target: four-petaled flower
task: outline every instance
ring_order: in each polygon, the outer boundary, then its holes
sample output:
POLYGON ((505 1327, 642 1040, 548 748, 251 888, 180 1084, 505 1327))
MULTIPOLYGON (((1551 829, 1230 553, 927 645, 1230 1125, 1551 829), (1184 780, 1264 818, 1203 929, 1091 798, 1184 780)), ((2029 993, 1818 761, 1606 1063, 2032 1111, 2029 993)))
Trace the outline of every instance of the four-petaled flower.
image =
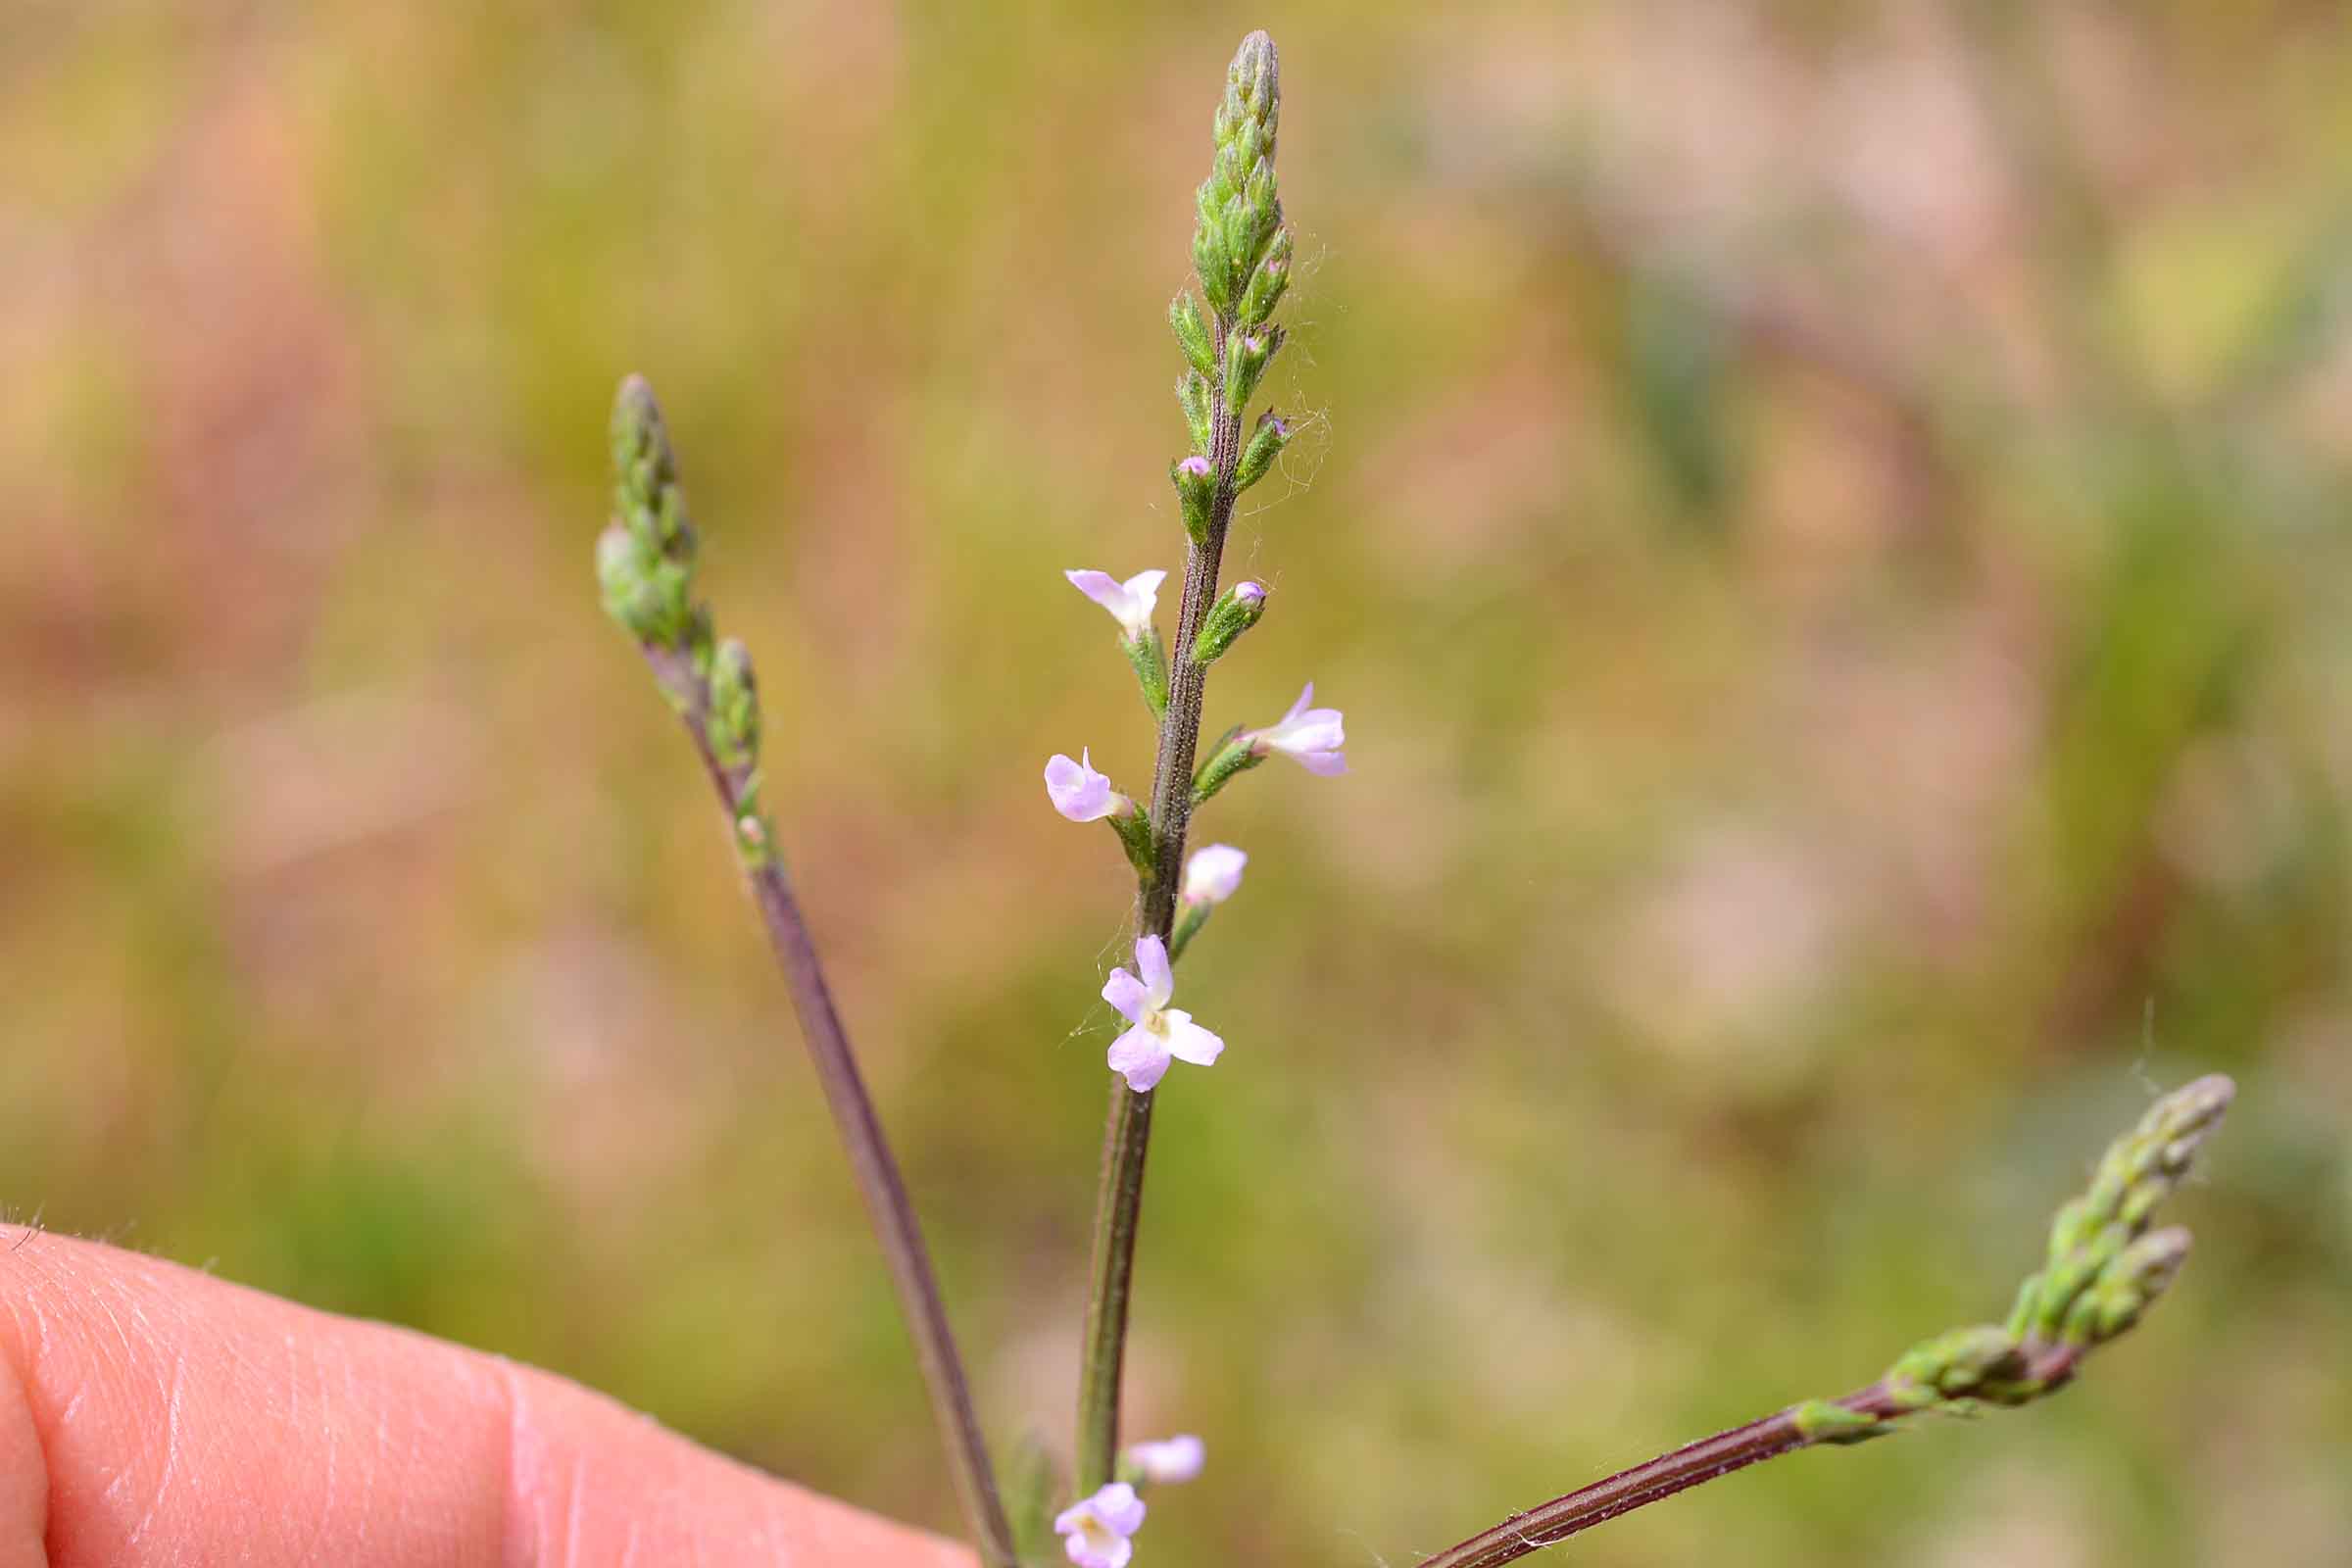
POLYGON ((1262 757, 1274 751, 1290 757, 1312 773, 1324 776, 1343 775, 1348 770, 1341 750, 1345 743, 1344 716, 1337 709, 1310 709, 1314 688, 1310 681, 1288 712, 1275 725, 1244 734, 1239 740, 1262 757))
POLYGON ((1173 978, 1165 942, 1158 936, 1138 937, 1134 952, 1142 979, 1122 968, 1114 968, 1101 994, 1131 1025, 1109 1046, 1107 1065, 1124 1076, 1131 1090, 1141 1094, 1154 1088, 1174 1058, 1204 1066, 1213 1063, 1224 1049, 1221 1038, 1194 1023, 1189 1012, 1166 1007, 1173 991, 1173 978))
POLYGON ((1203 1469, 1205 1455, 1204 1443, 1197 1436, 1186 1434, 1159 1441, 1134 1444, 1127 1449, 1126 1457, 1135 1470, 1146 1482, 1155 1485, 1178 1484, 1196 1479, 1203 1469))
POLYGON ((1054 1520, 1054 1531, 1065 1538, 1065 1552, 1076 1568, 1125 1568, 1133 1553, 1131 1538, 1142 1525, 1148 1508, 1130 1484, 1113 1482, 1062 1511, 1054 1520))
POLYGON ((1225 901, 1238 891, 1249 856, 1244 852, 1230 845, 1216 844, 1202 847, 1192 854, 1186 864, 1181 891, 1183 902, 1193 905, 1215 905, 1225 901))
POLYGON ((1074 822, 1086 822, 1113 816, 1124 817, 1137 809, 1132 799, 1112 789, 1109 777, 1091 768, 1091 749, 1082 749, 1082 760, 1074 761, 1061 754, 1055 754, 1046 766, 1044 777, 1051 801, 1058 812, 1074 822))
POLYGON ((1122 583, 1099 569, 1066 570, 1064 576, 1085 595, 1110 612, 1119 623, 1125 638, 1132 640, 1148 635, 1155 607, 1157 590, 1167 574, 1163 569, 1143 571, 1122 583))

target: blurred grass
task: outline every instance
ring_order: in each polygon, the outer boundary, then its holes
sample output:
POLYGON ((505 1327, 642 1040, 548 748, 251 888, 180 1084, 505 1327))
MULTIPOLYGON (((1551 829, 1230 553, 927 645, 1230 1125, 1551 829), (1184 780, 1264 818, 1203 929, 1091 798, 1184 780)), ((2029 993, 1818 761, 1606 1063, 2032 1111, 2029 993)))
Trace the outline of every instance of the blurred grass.
POLYGON ((1355 776, 1333 786, 1267 769, 1220 800, 1204 831, 1252 850, 1250 886, 1188 963, 1190 1003, 1236 1050, 1166 1102, 1145 1235, 1132 1426, 1208 1436, 1210 1478, 1153 1512, 1152 1559, 1407 1562, 1520 1505, 1715 1427, 1866 1378, 1920 1333, 2000 1310, 2052 1204, 2156 1083, 2228 1069, 2245 1092, 2187 1219, 2200 1250, 2174 1300, 2049 1408, 1772 1467, 1589 1537, 1583 1562, 2337 1563, 2352 1546, 2352 1046, 2345 813, 2352 797, 2352 291, 2345 250, 2352 62, 2327 7, 1471 6, 1169 12, 863 5, 72 6, 36 1, 0 20, 0 1194, 15 1210, 552 1365, 808 1484, 944 1528, 953 1516, 887 1293, 697 776, 589 585, 612 383, 643 368, 672 414, 724 617, 760 655, 782 827, 932 1232, 992 1421, 1066 1432, 1107 1018, 1093 997, 1125 914, 1117 857, 1044 808, 1036 767, 1083 742, 1127 781, 1150 760, 1126 671, 1056 569, 1172 564, 1173 354, 1157 321, 1183 262, 1218 70, 1247 26, 1271 25, 1286 50, 1285 187, 1307 258, 1276 396, 1322 418, 1236 532, 1235 564, 1275 584, 1274 612, 1218 677, 1213 723, 1277 712, 1306 675, 1350 714, 1355 776))

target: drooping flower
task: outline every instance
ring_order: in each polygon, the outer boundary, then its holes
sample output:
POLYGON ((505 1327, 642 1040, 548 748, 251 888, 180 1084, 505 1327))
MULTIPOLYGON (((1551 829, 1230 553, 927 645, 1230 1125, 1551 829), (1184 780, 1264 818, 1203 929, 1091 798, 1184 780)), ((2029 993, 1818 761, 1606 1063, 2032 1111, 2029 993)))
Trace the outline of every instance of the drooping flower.
POLYGON ((1122 583, 1099 569, 1066 570, 1064 576, 1079 590, 1113 615, 1128 640, 1142 637, 1150 631, 1158 589, 1167 574, 1164 570, 1149 570, 1131 577, 1122 583))
POLYGON ((1143 978, 1114 967, 1101 995, 1131 1023, 1111 1045, 1106 1055, 1109 1068, 1122 1074, 1133 1091, 1144 1094, 1155 1086, 1175 1058, 1204 1066, 1214 1063, 1224 1047, 1221 1038, 1192 1022, 1191 1013, 1165 1005, 1172 999, 1173 977, 1165 942, 1157 936, 1142 936, 1135 943, 1135 957, 1143 978))
POLYGON ((1288 712, 1275 725, 1244 734, 1239 740, 1260 757, 1276 752, 1289 757, 1311 772, 1323 776, 1338 776, 1348 771, 1342 751, 1345 741, 1343 712, 1335 709, 1310 709, 1314 688, 1310 681, 1288 712))
POLYGON ((1248 858, 1247 853, 1228 845, 1217 844, 1202 847, 1192 854, 1186 864, 1181 891, 1182 901, 1188 904, 1208 906, 1222 903, 1238 890, 1248 858))
POLYGON ((1062 1511, 1054 1520, 1054 1531, 1065 1538, 1065 1553, 1076 1568, 1124 1568, 1133 1555, 1132 1539, 1143 1523, 1148 1508, 1128 1483, 1113 1482, 1062 1511))
POLYGON ((1204 1443, 1197 1436, 1185 1434, 1154 1442, 1143 1442, 1130 1446, 1126 1452, 1128 1461, 1147 1483, 1156 1485, 1169 1485, 1192 1481, 1201 1473, 1205 1457, 1204 1443))
POLYGON ((1112 789, 1109 777, 1091 768, 1091 749, 1082 749, 1082 759, 1075 761, 1062 754, 1054 754, 1045 768, 1044 779, 1054 809, 1071 821, 1086 822, 1108 817, 1123 817, 1137 810, 1132 799, 1112 789))

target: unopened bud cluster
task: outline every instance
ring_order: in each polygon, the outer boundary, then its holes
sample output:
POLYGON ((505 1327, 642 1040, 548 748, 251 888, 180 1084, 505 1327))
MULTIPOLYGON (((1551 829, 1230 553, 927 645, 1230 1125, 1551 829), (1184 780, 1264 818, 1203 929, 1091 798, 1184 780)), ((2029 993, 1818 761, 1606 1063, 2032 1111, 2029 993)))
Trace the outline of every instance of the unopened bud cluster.
POLYGON ((1170 468, 1187 530, 1196 544, 1205 543, 1234 498, 1261 480, 1292 436, 1292 425, 1268 413, 1243 443, 1243 413, 1286 340, 1284 329, 1269 322, 1289 283, 1295 242, 1283 219, 1275 162, 1280 104, 1279 64, 1271 39, 1259 31, 1247 38, 1229 69, 1225 92, 1213 122, 1214 157, 1210 173, 1198 190, 1193 262, 1206 313, 1188 291, 1171 304, 1169 321, 1188 365, 1176 388, 1194 450, 1170 468))
MULTIPOLYGON (((2149 1228, 2156 1209, 2186 1174, 2200 1145, 2218 1124, 2235 1091, 2229 1077, 2211 1074, 2158 1100, 2135 1128, 2107 1150, 2088 1192, 2063 1205, 2053 1224, 2046 1266, 2024 1282, 2008 1323, 1961 1328, 1923 1342, 1900 1356, 1880 1382, 1880 1397, 1892 1415, 1968 1400, 2015 1406, 2052 1392, 2072 1380, 2082 1355, 2130 1330, 2170 1284, 2187 1257, 2191 1237, 2182 1227, 2149 1228)), ((1832 1401, 1813 1401, 1790 1412, 1799 1430, 1816 1442, 1854 1442, 1880 1434, 1886 1418, 1832 1401)))
POLYGON ((597 541, 597 568, 606 612, 641 645, 665 697, 700 736, 727 779, 739 854, 749 865, 762 864, 773 855, 772 838, 760 804, 761 721, 755 674, 748 650, 736 639, 715 640, 709 611, 693 594, 697 545, 665 426, 649 383, 633 374, 619 386, 612 416, 613 517, 597 541))

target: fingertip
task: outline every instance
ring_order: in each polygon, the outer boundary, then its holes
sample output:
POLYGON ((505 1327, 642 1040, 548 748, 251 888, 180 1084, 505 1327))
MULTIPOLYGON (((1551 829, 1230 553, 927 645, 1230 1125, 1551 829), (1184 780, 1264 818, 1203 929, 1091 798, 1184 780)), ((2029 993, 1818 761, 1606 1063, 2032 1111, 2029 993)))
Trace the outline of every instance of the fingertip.
POLYGON ((696 1446, 641 1415, 556 1376, 398 1329, 326 1315, 148 1256, 15 1227, 0 1227, 0 1568, 45 1563, 65 1568, 236 1560, 248 1564, 336 1563, 356 1568, 556 1562, 858 1563, 860 1568, 971 1568, 963 1548, 813 1494, 696 1446))

